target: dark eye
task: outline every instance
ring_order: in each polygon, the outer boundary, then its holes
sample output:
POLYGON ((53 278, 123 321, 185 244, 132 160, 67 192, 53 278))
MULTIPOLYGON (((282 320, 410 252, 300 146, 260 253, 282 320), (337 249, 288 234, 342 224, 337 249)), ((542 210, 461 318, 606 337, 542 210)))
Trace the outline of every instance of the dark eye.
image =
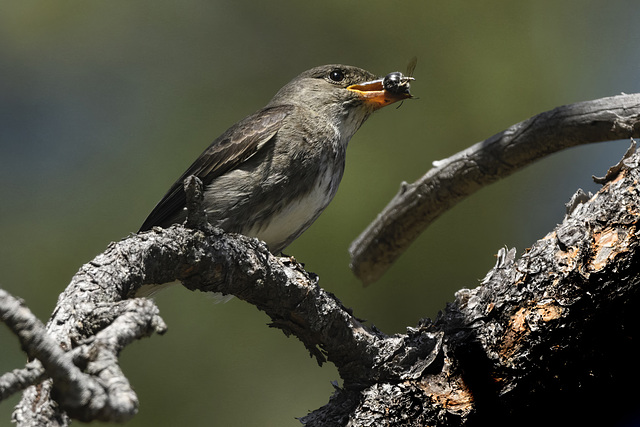
POLYGON ((345 76, 344 77, 344 72, 340 70, 334 70, 330 72, 329 77, 332 81, 336 82, 340 82, 344 80, 345 76))

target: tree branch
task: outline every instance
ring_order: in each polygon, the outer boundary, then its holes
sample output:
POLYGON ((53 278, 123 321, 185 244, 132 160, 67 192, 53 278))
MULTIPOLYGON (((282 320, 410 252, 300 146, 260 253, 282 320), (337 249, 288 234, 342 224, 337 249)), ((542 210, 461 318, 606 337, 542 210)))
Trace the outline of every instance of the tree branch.
POLYGON ((442 340, 434 358, 415 364, 423 367, 420 376, 408 380, 401 374, 393 381, 380 381, 360 391, 337 389, 329 404, 301 419, 306 426, 381 425, 387 426, 538 425, 612 425, 629 414, 626 408, 638 408, 635 393, 619 392, 610 403, 605 397, 611 390, 623 390, 640 379, 636 361, 638 332, 640 328, 636 307, 640 300, 640 186, 640 158, 634 144, 621 162, 610 170, 603 188, 592 198, 577 197, 563 222, 552 232, 537 242, 517 260, 515 249, 499 251, 496 264, 477 288, 459 290, 455 300, 432 322, 427 318, 401 338, 442 334, 442 340))
MULTIPOLYGON (((320 364, 327 360, 335 364, 344 382, 326 406, 301 419, 308 426, 377 425, 397 426, 495 424, 545 415, 545 409, 558 401, 587 402, 599 389, 619 388, 620 381, 640 379, 639 371, 631 368, 638 323, 634 310, 640 296, 639 250, 640 183, 639 156, 633 150, 600 181, 605 186, 592 198, 580 192, 571 200, 565 221, 517 260, 515 250, 500 250, 496 265, 476 289, 458 291, 455 301, 433 322, 426 318, 405 334, 390 336, 363 324, 331 294, 318 287, 318 278, 307 273, 293 258, 280 258, 270 254, 263 242, 208 227, 204 216, 189 215, 188 223, 196 229, 179 226, 151 230, 109 245, 106 251, 81 268, 61 296, 46 328, 6 293, 0 293, 1 317, 18 333, 27 353, 39 358, 24 369, 0 378, 0 396, 45 378, 49 378, 26 390, 14 416, 19 425, 68 425, 70 419, 124 421, 135 414, 138 400, 117 363, 118 351, 134 340, 166 329, 151 300, 132 298, 141 286, 181 281, 188 289, 235 295, 269 314, 273 326, 299 338, 320 364)), ((187 185, 189 211, 199 210, 199 183, 193 179, 187 185)), ((622 405, 629 402, 624 396, 617 396, 622 405)), ((576 420, 581 414, 564 411, 576 420)))
POLYGON ((411 184, 403 183, 399 192, 369 226, 350 244, 351 268, 355 275, 366 285, 377 281, 395 261, 425 229, 443 213, 474 192, 550 154, 576 145, 636 137, 640 136, 640 93, 610 97, 567 105, 542 113, 515 125, 446 159, 434 163, 434 167, 417 181, 411 184))
MULTIPOLYGON (((120 350, 133 341, 156 331, 161 333, 167 328, 157 314, 157 309, 152 301, 140 299, 123 301, 116 304, 95 303, 93 312, 87 313, 76 327, 83 329, 93 323, 110 323, 104 329, 85 339, 71 351, 64 351, 68 337, 64 337, 57 343, 51 321, 47 328, 17 299, 0 289, 0 308, 2 319, 19 338, 23 348, 34 361, 29 363, 25 369, 16 370, 0 377, 0 395, 3 399, 20 390, 49 378, 38 389, 32 388, 26 397, 35 393, 51 392, 57 404, 67 412, 59 414, 53 401, 36 399, 33 403, 42 405, 42 412, 28 410, 20 405, 14 415, 15 421, 27 425, 64 425, 68 422, 67 415, 81 420, 126 421, 137 413, 137 399, 124 375, 118 367, 117 358, 120 350)), ((56 308, 65 311, 64 303, 56 308)))

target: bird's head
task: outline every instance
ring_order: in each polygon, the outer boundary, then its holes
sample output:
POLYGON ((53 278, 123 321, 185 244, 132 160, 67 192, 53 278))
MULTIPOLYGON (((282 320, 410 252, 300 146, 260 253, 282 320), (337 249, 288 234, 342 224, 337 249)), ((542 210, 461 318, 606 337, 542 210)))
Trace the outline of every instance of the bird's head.
POLYGON ((331 64, 317 67, 306 71, 297 76, 280 90, 271 101, 270 105, 292 104, 308 108, 316 113, 333 121, 339 128, 348 128, 348 133, 353 134, 372 112, 383 107, 408 98, 412 97, 409 91, 410 82, 414 78, 405 76, 398 72, 391 73, 384 77, 378 77, 374 74, 358 67, 336 64, 331 64))

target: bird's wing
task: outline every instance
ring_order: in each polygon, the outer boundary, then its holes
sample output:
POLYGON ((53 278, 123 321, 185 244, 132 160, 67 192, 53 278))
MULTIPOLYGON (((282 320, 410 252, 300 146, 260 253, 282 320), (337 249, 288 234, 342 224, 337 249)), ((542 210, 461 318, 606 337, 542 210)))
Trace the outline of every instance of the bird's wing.
POLYGON ((188 176, 195 175, 206 185, 210 183, 216 178, 235 168, 255 154, 271 140, 282 126, 284 120, 292 111, 294 107, 289 105, 265 108, 235 124, 213 142, 195 161, 173 185, 149 215, 141 227, 140 231, 148 230, 155 226, 170 226, 172 219, 176 217, 186 205, 186 198, 183 187, 183 182, 188 176))

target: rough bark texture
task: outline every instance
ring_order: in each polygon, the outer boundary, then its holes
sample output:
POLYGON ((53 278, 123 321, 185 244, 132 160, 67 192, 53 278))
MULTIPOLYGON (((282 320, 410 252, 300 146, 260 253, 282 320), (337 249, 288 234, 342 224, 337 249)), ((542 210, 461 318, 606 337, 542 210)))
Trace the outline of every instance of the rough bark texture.
MULTIPOLYGON (((633 149, 601 181, 604 187, 592 198, 580 192, 571 200, 565 221, 517 259, 515 250, 500 250, 496 265, 476 289, 458 291, 456 298, 434 321, 426 319, 403 334, 388 336, 364 325, 332 295, 318 286, 318 277, 309 274, 292 258, 276 258, 257 240, 209 228, 201 214, 190 215, 190 229, 179 226, 142 233, 110 245, 105 252, 81 268, 63 294, 45 328, 21 303, 4 292, 0 293, 0 315, 20 339, 28 355, 37 359, 25 368, 0 376, 0 397, 28 386, 14 416, 19 425, 55 426, 68 424, 71 419, 125 421, 137 411, 137 399, 117 362, 118 352, 131 341, 165 329, 152 301, 131 297, 142 285, 181 281, 188 289, 233 294, 263 310, 271 317, 273 326, 299 338, 320 364, 327 360, 335 364, 345 385, 337 389, 327 405, 300 419, 307 426, 517 425, 540 423, 558 425, 601 422, 609 425, 636 402, 630 388, 640 377, 635 361, 638 321, 633 312, 639 298, 638 249, 640 202, 640 159, 633 149)), ((192 182, 187 186, 191 212, 198 213, 199 187, 192 182)))
POLYGON ((640 94, 625 94, 562 106, 535 116, 517 124, 446 159, 434 163, 434 167, 413 184, 403 183, 399 192, 368 227, 350 246, 352 272, 366 284, 375 282, 429 225, 443 213, 474 192, 552 153, 578 145, 640 136, 640 94))
POLYGON ((454 302, 432 323, 428 319, 401 339, 406 342, 424 334, 442 337, 419 376, 409 379, 400 371, 395 381, 377 382, 359 391, 337 390, 328 406, 302 419, 308 426, 373 425, 395 426, 518 425, 610 425, 639 409, 633 386, 640 378, 636 361, 639 320, 634 313, 640 298, 639 239, 640 191, 639 155, 632 154, 611 170, 601 191, 586 201, 581 196, 569 206, 570 210, 563 223, 516 259, 516 250, 500 250, 496 265, 476 289, 459 291, 454 302))

